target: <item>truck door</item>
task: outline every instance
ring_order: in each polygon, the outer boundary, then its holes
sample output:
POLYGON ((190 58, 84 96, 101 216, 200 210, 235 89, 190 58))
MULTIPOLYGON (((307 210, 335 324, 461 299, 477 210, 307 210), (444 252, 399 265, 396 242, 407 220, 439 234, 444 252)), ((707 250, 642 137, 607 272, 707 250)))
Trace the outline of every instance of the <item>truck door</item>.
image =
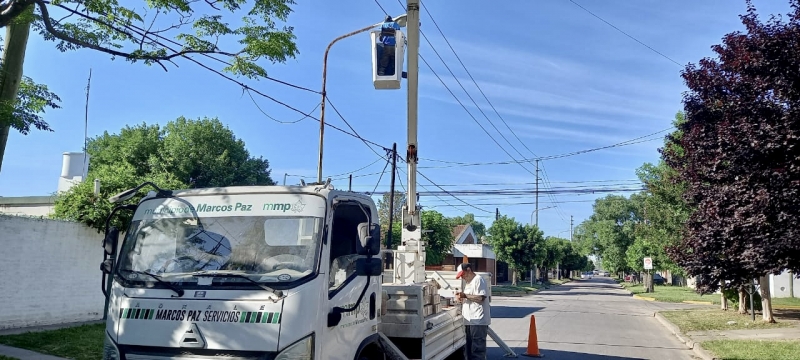
MULTIPOLYGON (((347 309, 353 308, 366 285, 367 276, 356 276, 357 244, 359 240, 358 225, 369 220, 362 207, 352 201, 347 203, 339 203, 334 207, 329 246, 330 254, 327 260, 328 292, 328 313, 335 307, 347 309)), ((338 324, 334 326, 326 326, 321 337, 324 354, 320 358, 331 359, 353 360, 362 342, 377 333, 377 319, 380 277, 370 277, 370 284, 359 305, 353 310, 344 312, 338 324)))

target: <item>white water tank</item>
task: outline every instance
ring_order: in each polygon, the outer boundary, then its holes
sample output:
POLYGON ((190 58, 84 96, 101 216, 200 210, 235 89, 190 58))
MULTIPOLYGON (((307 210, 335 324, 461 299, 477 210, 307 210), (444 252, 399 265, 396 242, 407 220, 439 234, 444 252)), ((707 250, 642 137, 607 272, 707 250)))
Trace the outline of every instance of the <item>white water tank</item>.
POLYGON ((64 152, 62 160, 62 169, 58 184, 58 192, 68 191, 73 186, 81 182, 88 170, 89 157, 87 153, 84 158, 84 152, 64 152))

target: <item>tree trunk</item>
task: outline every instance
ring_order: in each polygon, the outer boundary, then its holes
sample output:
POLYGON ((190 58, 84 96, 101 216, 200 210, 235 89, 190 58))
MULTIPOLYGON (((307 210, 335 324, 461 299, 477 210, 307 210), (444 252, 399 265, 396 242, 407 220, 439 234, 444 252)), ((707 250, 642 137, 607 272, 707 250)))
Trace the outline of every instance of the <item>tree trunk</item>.
POLYGON ((739 294, 739 300, 738 313, 741 314, 746 314, 748 313, 747 308, 747 294, 745 288, 742 286, 740 286, 738 294, 739 294))
MULTIPOLYGON (((23 72, 23 66, 30 29, 30 21, 17 21, 22 18, 29 18, 30 7, 16 19, 11 21, 6 27, 6 32, 4 50, 2 57, 2 68, 0 68, 0 103, 7 103, 14 104, 17 99, 19 86, 23 72)), ((3 159, 10 130, 10 119, 0 119, 0 171, 2 168, 3 159)))
POLYGON ((646 284, 648 293, 653 293, 654 291, 654 284, 653 275, 652 271, 648 271, 646 275, 647 280, 646 284))
POLYGON ((561 274, 560 265, 558 262, 556 268, 557 276, 557 280, 561 280, 561 274))
POLYGON ((724 282, 720 282, 720 292, 721 310, 726 311, 728 310, 728 303, 727 299, 724 294, 725 290, 725 284, 724 282))
POLYGON ((511 270, 512 274, 512 286, 516 286, 518 282, 517 279, 517 273, 516 269, 512 268, 511 270))
POLYGON ((759 277, 760 293, 762 301, 762 319, 769 323, 775 323, 772 310, 771 301, 771 296, 769 286, 769 275, 759 277))

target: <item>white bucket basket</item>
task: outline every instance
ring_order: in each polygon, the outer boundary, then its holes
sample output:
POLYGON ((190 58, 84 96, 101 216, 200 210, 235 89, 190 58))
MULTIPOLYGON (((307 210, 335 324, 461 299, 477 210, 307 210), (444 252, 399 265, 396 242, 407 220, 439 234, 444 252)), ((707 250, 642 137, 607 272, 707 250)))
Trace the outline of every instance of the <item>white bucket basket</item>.
POLYGON ((400 89, 401 87, 405 49, 405 34, 397 29, 396 34, 396 41, 395 52, 394 67, 392 70, 392 63, 387 66, 387 73, 383 76, 378 76, 378 70, 383 50, 383 46, 378 40, 380 36, 380 29, 371 31, 370 36, 372 47, 372 76, 375 89, 400 89))

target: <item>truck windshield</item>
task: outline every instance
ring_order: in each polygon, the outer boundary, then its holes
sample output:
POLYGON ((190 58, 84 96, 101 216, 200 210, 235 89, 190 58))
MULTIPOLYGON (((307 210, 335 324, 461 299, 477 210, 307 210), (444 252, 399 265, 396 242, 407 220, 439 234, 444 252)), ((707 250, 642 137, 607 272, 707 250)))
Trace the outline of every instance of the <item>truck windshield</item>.
MULTIPOLYGON (((199 227, 196 219, 185 217, 167 217, 133 220, 124 245, 121 250, 118 270, 121 276, 131 281, 149 281, 141 272, 156 274, 165 281, 186 283, 204 281, 204 277, 192 276, 193 272, 220 271, 240 273, 257 282, 272 283, 282 283, 291 282, 315 273, 319 250, 319 242, 322 218, 307 216, 222 216, 218 217, 201 217, 199 227)), ((215 278, 213 282, 244 284, 250 283, 247 279, 215 278)))

